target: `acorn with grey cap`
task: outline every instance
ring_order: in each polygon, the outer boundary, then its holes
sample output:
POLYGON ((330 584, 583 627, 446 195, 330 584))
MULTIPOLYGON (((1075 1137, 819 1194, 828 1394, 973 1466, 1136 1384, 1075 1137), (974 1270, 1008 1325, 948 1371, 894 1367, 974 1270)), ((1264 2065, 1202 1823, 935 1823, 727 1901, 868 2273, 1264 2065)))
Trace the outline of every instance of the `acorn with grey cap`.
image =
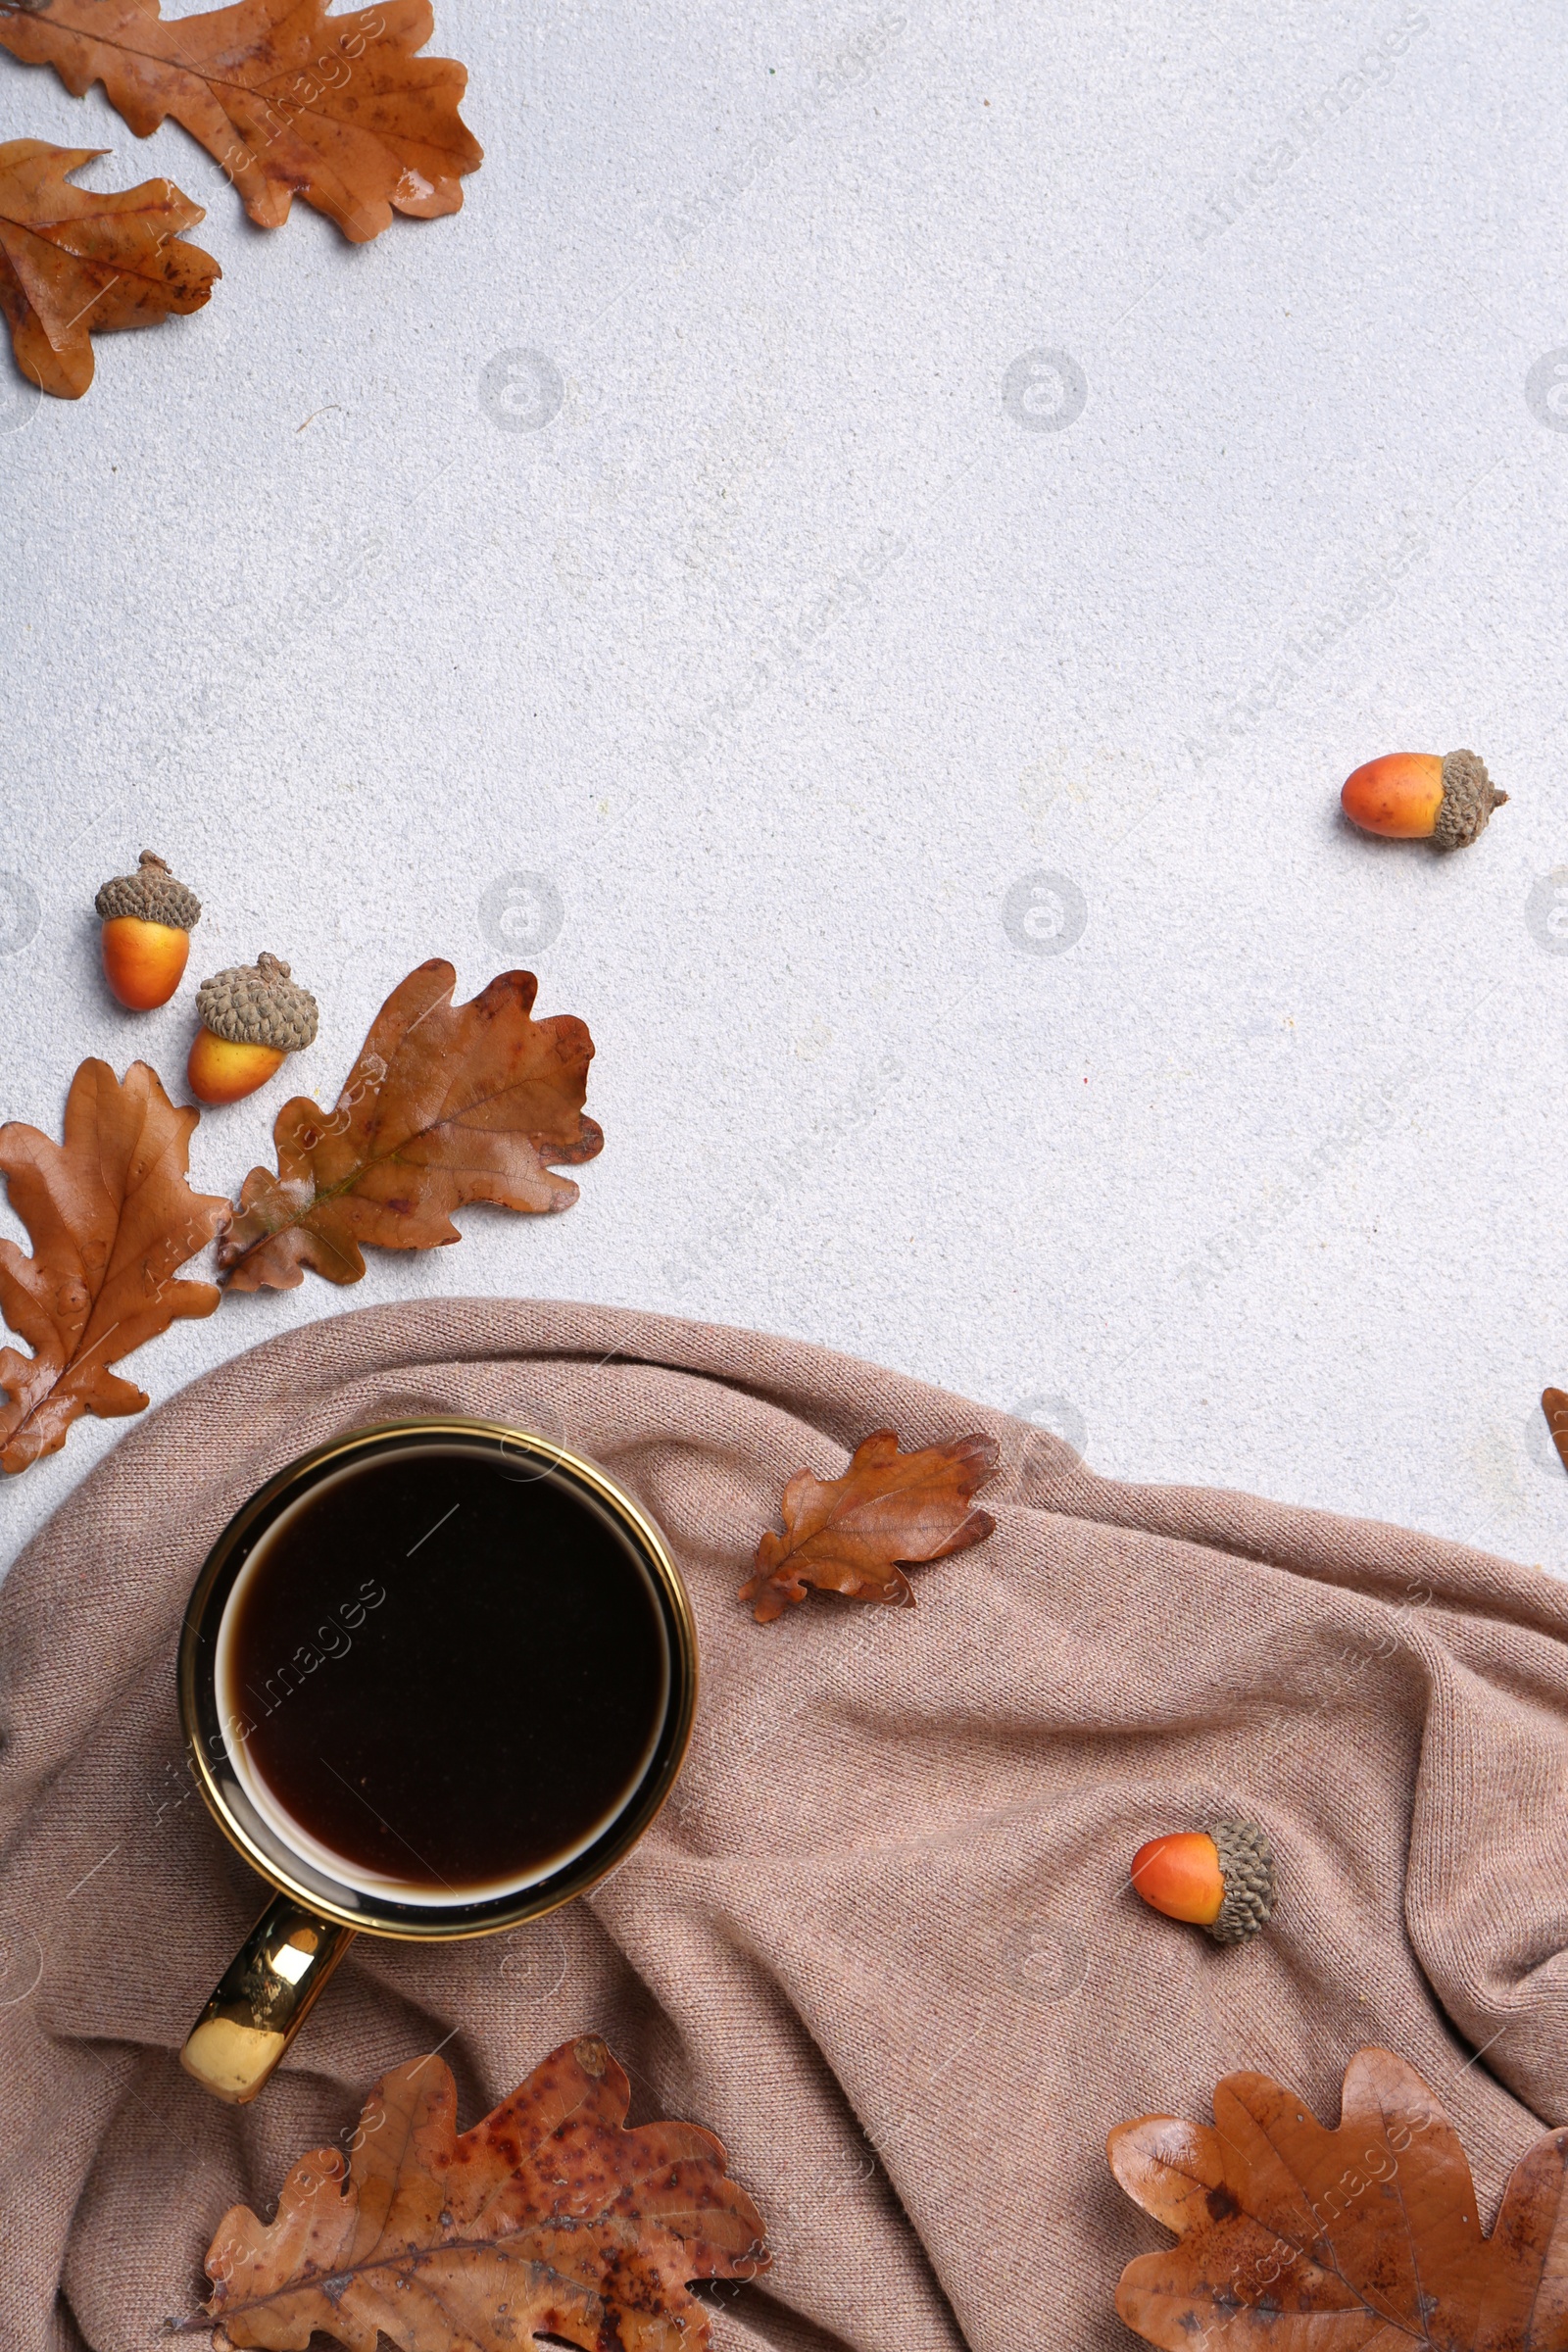
POLYGON ((106 981, 118 1001, 131 1010, 153 1009, 167 1003, 175 992, 187 964, 191 930, 201 918, 201 904, 195 893, 172 874, 165 859, 152 851, 141 852, 136 873, 112 878, 97 891, 94 907, 101 921, 101 952, 106 981))
POLYGON ((1241 1943, 1259 1934, 1272 1916, 1276 1901, 1275 1861, 1269 1840, 1260 1824, 1242 1817, 1213 1821, 1207 1831, 1170 1834, 1149 1840, 1132 1859, 1131 1884, 1147 1903, 1167 1916, 1200 1926, 1216 1942, 1241 1943))
POLYGON ((255 1091, 273 1075, 288 1054, 310 1046, 318 1031, 318 1006, 313 995, 291 980, 289 964, 264 951, 254 966, 227 967, 202 983, 196 1005, 202 1024, 190 1049, 187 1081, 199 1101, 213 1105, 234 1102, 255 1091))
POLYGON ((1444 756, 1403 753, 1387 755, 1362 764, 1347 779, 1341 794, 1343 810, 1357 827, 1389 838, 1429 840, 1440 850, 1453 850, 1473 843, 1488 824, 1493 809, 1506 802, 1509 795, 1494 786, 1483 759, 1464 748, 1444 756))

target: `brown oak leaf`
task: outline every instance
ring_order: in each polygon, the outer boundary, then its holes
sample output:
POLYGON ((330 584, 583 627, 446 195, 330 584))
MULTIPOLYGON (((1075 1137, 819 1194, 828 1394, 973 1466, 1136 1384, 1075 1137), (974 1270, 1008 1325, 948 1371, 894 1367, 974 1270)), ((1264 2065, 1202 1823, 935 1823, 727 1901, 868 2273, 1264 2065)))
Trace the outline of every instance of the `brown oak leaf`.
POLYGON ((1565 1467, 1568 1468, 1568 1395, 1560 1389, 1549 1387, 1543 1392, 1541 1402, 1555 1448, 1565 1467))
POLYGON ((1376 2046, 1357 2052, 1346 2072, 1339 2128, 1322 2127, 1296 2094, 1258 2073, 1228 2076, 1214 2091, 1214 2129, 1156 2116, 1119 2126, 1107 2141, 1112 2171, 1131 2198, 1179 2235, 1175 2247, 1136 2259, 1122 2274, 1115 2307, 1128 2326, 1153 2345, 1186 2352, 1211 2339, 1234 2352, 1283 2352, 1287 2345, 1338 2351, 1568 2352, 1568 2130, 1539 2139, 1512 2172, 1491 2236, 1484 2234, 1470 2170, 1457 2135, 1433 2093, 1406 2060, 1376 2046))
POLYGON ((413 2061, 380 2079, 366 2103, 349 2161, 329 2147, 306 2156, 288 2176, 270 2226, 242 2205, 226 2213, 205 2262, 216 2288, 205 2310, 218 2346, 303 2352, 316 2328, 353 2352, 376 2352, 379 2331, 405 2352, 519 2352, 542 2333, 596 2352, 700 2352, 709 2342, 708 2313, 686 2286, 692 2278, 750 2278, 768 2266, 761 2219, 749 2197, 726 2174, 723 2146, 694 2125, 660 2121, 627 2131, 628 2080, 602 2040, 591 2034, 563 2044, 493 2113, 460 2137, 453 2076, 438 2056, 413 2061))
POLYGON ((380 6, 329 19, 322 0, 239 0, 237 5, 166 21, 153 0, 0 0, 0 45, 25 63, 52 66, 73 96, 82 97, 95 80, 136 135, 147 136, 172 116, 227 172, 256 223, 272 228, 286 220, 295 193, 331 218, 352 241, 368 241, 388 226, 393 210, 425 219, 451 213, 462 205, 461 176, 477 169, 483 152, 458 115, 467 74, 458 61, 416 56, 434 28, 430 0, 383 0, 380 6))
POLYGON ((210 1315, 221 1295, 210 1282, 174 1280, 176 1270, 211 1240, 228 1212, 225 1200, 193 1193, 187 1182, 189 1141, 200 1114, 172 1105, 152 1068, 133 1062, 122 1085, 102 1060, 89 1059, 78 1067, 68 1095, 63 1146, 18 1121, 0 1127, 0 1167, 10 1201, 35 1244, 32 1257, 0 1238, 0 1307, 8 1324, 35 1350, 30 1358, 8 1347, 0 1352, 0 1467, 14 1474, 63 1445, 70 1425, 84 1412, 107 1418, 142 1411, 149 1397, 108 1367, 178 1319, 210 1315))
POLYGON ((528 1212, 561 1210, 577 1200, 578 1187, 549 1169, 587 1161, 603 1149, 603 1131, 581 1111, 594 1046, 585 1024, 570 1015, 531 1020, 538 981, 526 971, 502 973, 467 1004, 452 1005, 456 974, 450 962, 432 958, 408 976, 382 1005, 332 1112, 302 1096, 285 1102, 273 1126, 278 1174, 256 1168, 245 1180, 239 1208, 219 1246, 219 1262, 235 1290, 296 1287, 306 1267, 344 1285, 364 1276, 363 1246, 415 1250, 459 1241, 451 1213, 466 1202, 486 1201, 528 1212))
POLYGON ((903 1454, 894 1432, 884 1429, 863 1440, 842 1478, 826 1482, 804 1470, 791 1479, 782 1495, 783 1536, 768 1530, 758 1543, 755 1574, 741 1587, 739 1598, 754 1602, 758 1623, 773 1622, 811 1586, 877 1602, 913 1607, 914 1594, 902 1566, 941 1559, 984 1541, 996 1524, 987 1512, 971 1507, 971 1497, 997 1469, 998 1446, 992 1437, 975 1435, 903 1454))
POLYGON ((188 315, 205 305, 220 270, 210 254, 182 240, 181 232, 204 220, 204 212, 167 178, 105 194, 72 186, 67 175, 106 150, 71 150, 33 139, 0 144, 0 309, 9 326, 18 366, 43 392, 69 400, 82 396, 94 378, 91 333, 160 324, 171 314, 188 315))

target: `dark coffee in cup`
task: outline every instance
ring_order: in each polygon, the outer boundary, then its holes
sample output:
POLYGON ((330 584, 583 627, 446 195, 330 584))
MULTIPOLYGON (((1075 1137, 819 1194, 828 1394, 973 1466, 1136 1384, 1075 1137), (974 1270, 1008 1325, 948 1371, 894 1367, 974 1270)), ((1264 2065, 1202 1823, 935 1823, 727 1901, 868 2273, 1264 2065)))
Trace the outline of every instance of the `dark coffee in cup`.
POLYGON ((599 1467, 543 1434, 476 1420, 438 1416, 346 1431, 278 1471, 239 1508, 213 1545, 191 1591, 178 1649, 178 1706, 191 1771, 216 1823, 269 1885, 269 1900, 203 2007, 180 2051, 184 2070, 221 2100, 243 2104, 261 2093, 359 1932, 433 1944, 511 1929, 585 1892, 627 1857, 659 1814, 682 1765, 696 1710, 699 1663, 690 1602, 656 1522, 599 1467))
POLYGON ((228 1759, 245 1793, 275 1838, 316 1871, 376 1903, 440 1907, 483 1905, 552 1878, 603 1838, 644 1787, 669 1716, 672 1667, 667 1614, 644 1555, 622 1519, 577 1480, 489 1441, 451 1439, 385 1445, 316 1477, 264 1528, 235 1578, 217 1630, 216 1692, 228 1759))

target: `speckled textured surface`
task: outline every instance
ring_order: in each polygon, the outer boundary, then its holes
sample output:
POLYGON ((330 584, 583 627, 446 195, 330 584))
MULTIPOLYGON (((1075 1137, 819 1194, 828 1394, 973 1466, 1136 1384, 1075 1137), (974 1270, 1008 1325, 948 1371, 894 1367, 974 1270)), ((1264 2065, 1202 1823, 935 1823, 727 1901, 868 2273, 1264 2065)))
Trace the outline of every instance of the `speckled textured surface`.
MULTIPOLYGON (((488 151, 461 214, 352 249, 303 205, 275 234, 251 229, 217 168, 172 126, 139 143, 104 105, 0 57, 0 134, 112 148, 84 185, 169 174, 201 203, 224 278, 202 316, 103 342, 82 403, 27 402, 0 369, 2 1111, 55 1129, 71 1068, 89 1052, 180 1075, 200 978, 270 949, 320 1001, 320 1037, 288 1075, 330 1102, 376 1004, 413 962, 447 954, 466 997, 511 962, 541 973, 540 1010, 582 1014, 600 1047, 588 1102, 609 1139, 564 1217, 466 1212, 459 1253, 378 1261, 360 1288, 234 1299, 126 1364, 157 1398, 231 1351, 344 1305, 454 1292, 573 1297, 731 1321, 821 1340, 1054 1423, 1112 1474, 1213 1482, 1393 1519, 1564 1568, 1568 1494, 1535 1399, 1568 1373, 1568 825, 1561 586, 1568 532, 1568 186, 1553 9, 1181 6, 486 8, 438 0, 435 48, 469 63, 467 117, 488 151), (1474 745, 1510 798, 1477 845, 1451 858, 1350 836, 1337 818, 1340 780, 1378 752, 1474 745), (163 1012, 122 1014, 96 975, 92 896, 150 846, 202 896, 188 981, 163 1012)), ((226 1190, 261 1156, 288 1079, 201 1125, 197 1181, 226 1190)), ((5 1555, 121 1433, 95 1424, 3 1493, 5 1555)))

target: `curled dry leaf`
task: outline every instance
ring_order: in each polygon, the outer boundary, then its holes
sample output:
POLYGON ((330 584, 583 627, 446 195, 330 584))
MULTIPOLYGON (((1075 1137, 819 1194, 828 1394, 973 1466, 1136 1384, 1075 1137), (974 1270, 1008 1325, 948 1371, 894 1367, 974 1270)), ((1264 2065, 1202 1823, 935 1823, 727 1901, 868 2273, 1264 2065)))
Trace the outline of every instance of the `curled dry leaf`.
POLYGON ((64 1444, 69 1426, 83 1413, 112 1418, 144 1410, 149 1397, 108 1367, 178 1319, 210 1315, 221 1296, 212 1283, 174 1280, 176 1270, 211 1240, 228 1211, 224 1200, 192 1193, 187 1181, 189 1141, 200 1114, 172 1105, 150 1067, 134 1062, 122 1085, 106 1062, 82 1062, 69 1091, 63 1147, 21 1122, 0 1127, 0 1165, 10 1201, 35 1243, 28 1258, 10 1240, 0 1240, 0 1304, 7 1322, 35 1350, 30 1358, 10 1348, 0 1350, 0 1467, 15 1473, 64 1444))
POLYGON ((1383 2048, 1358 2051, 1346 2073, 1339 2129, 1323 2128, 1294 2093, 1264 2076, 1245 2072, 1222 2080, 1214 2094, 1214 2129, 1157 2116, 1122 2125, 1108 2138, 1110 2165, 1126 2193, 1179 2236, 1175 2247, 1135 2260, 1123 2273, 1115 2303, 1122 2320, 1148 2342, 1179 2352, 1212 2339, 1232 2352, 1282 2352, 1286 2345, 1334 2347, 1334 2352, 1383 2352, 1397 2345, 1452 2352, 1563 2352, 1568 2343, 1568 2131, 1548 2132, 1527 2153, 1510 2177, 1491 2237, 1483 2233, 1473 2181, 1459 2138, 1432 2092, 1407 2062, 1383 2048))
POLYGON ((690 2279, 752 2278, 768 2264, 760 2213, 726 2172, 724 2148, 707 2131, 666 2121, 625 2130, 628 2079, 601 2039, 587 2035, 561 2046, 492 2114, 460 2137, 452 2074, 438 2056, 413 2061, 382 2078, 367 2101, 348 2165, 337 2149, 308 2154, 287 2177, 270 2226, 242 2205, 225 2215, 205 2262, 216 2288, 206 2309, 217 2346, 302 2352, 316 2328, 352 2352, 375 2352, 379 2330, 402 2352, 519 2352, 542 2333, 596 2352, 703 2352, 709 2341, 708 2314, 686 2286, 690 2279))
POLYGON ((912 1607, 915 1597, 902 1566, 941 1559, 979 1543, 992 1533, 996 1522, 984 1511, 971 1508, 971 1497, 997 1469, 998 1446, 995 1439, 979 1434, 902 1454, 894 1431, 875 1432, 858 1447, 844 1476, 828 1482, 803 1470, 790 1481, 781 1499, 785 1533, 764 1532, 756 1550, 756 1572, 739 1591, 761 1624, 778 1619, 790 1603, 802 1601, 808 1585, 869 1600, 912 1607))
POLYGON ((44 393, 74 400, 86 391, 95 374, 91 333, 155 325, 172 314, 188 315, 204 306, 220 271, 213 257, 182 240, 181 232, 201 221, 205 213, 166 178, 107 194, 71 186, 67 175, 105 150, 70 150, 32 139, 0 144, 0 311, 8 322, 18 366, 44 393))
POLYGON ((135 134, 146 137, 172 116, 221 165, 257 224, 272 228, 286 220, 295 193, 331 218, 352 241, 368 241, 387 226, 394 211, 424 218, 452 213, 462 205, 461 176, 477 169, 483 153, 458 115, 467 74, 456 60, 416 57, 434 27, 429 0, 385 0, 377 7, 328 19, 321 0, 256 0, 165 22, 155 0, 0 0, 0 45, 25 63, 52 66, 72 94, 81 97, 96 80, 135 134))
POLYGON ((570 1015, 531 1020, 537 981, 529 972, 502 973, 467 1004, 453 1006, 454 968, 434 958, 408 975, 383 1004, 332 1112, 299 1096, 282 1106, 273 1128, 279 1173, 253 1169, 218 1254, 231 1289, 297 1287, 305 1267, 345 1285, 364 1275, 363 1246, 412 1250, 460 1241, 451 1213, 467 1201, 487 1201, 518 1210, 557 1211, 576 1201, 578 1187, 549 1169, 587 1161, 603 1148, 603 1131, 582 1112, 593 1044, 585 1024, 570 1015))

